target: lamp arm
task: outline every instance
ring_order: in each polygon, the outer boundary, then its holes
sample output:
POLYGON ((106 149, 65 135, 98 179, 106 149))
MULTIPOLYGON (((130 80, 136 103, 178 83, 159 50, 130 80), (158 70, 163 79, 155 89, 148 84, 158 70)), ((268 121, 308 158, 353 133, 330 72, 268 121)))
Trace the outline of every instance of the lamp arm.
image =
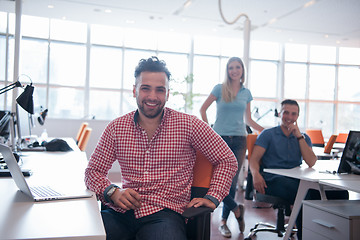
POLYGON ((246 14, 242 13, 241 13, 232 21, 231 22, 226 20, 223 14, 221 6, 221 0, 218 1, 219 5, 219 8, 220 14, 225 23, 229 24, 229 25, 233 24, 239 19, 244 16, 246 19, 250 19, 249 18, 246 14))
POLYGON ((271 109, 269 109, 269 110, 259 117, 256 121, 257 122, 265 116, 270 112, 273 110, 271 109))
POLYGON ((1 89, 0 90, 0 94, 2 94, 16 87, 20 87, 22 86, 20 82, 18 81, 16 81, 16 82, 9 85, 1 89))

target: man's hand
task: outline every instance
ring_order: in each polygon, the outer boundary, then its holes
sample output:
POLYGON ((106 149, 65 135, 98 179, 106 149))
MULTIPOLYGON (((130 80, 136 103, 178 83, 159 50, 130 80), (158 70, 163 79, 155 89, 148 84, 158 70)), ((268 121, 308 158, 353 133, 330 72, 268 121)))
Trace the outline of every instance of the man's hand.
POLYGON ((293 123, 295 124, 292 124, 288 125, 288 131, 291 133, 297 138, 301 137, 302 135, 297 124, 297 120, 296 122, 293 123))
POLYGON ((111 197, 111 199, 114 203, 117 206, 123 209, 128 210, 132 209, 134 210, 141 207, 141 197, 135 190, 128 188, 126 189, 117 189, 111 197))
POLYGON ((187 206, 186 206, 187 208, 194 207, 196 208, 197 207, 203 206, 208 207, 214 210, 216 207, 216 205, 211 201, 207 199, 203 198, 193 198, 187 206))
POLYGON ((258 193, 265 194, 265 188, 267 188, 266 182, 265 181, 261 174, 258 172, 254 174, 253 175, 253 183, 254 187, 258 193))

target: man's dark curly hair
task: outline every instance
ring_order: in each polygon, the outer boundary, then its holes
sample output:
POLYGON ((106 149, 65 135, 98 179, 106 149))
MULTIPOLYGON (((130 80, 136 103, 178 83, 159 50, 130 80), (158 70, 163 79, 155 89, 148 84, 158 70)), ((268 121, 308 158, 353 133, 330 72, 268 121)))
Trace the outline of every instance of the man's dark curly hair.
POLYGON ((140 76, 141 72, 146 72, 144 71, 153 72, 164 72, 167 76, 168 80, 170 80, 171 72, 167 69, 166 64, 163 60, 159 60, 157 57, 153 56, 150 58, 146 59, 142 59, 140 60, 138 65, 135 70, 134 76, 137 78, 140 76))

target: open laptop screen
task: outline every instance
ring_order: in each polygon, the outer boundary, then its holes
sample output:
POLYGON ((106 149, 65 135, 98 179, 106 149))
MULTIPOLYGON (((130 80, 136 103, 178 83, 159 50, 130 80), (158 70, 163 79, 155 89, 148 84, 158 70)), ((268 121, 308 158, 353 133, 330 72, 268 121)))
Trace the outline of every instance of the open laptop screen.
POLYGON ((351 173, 360 174, 360 131, 350 131, 348 136, 344 150, 341 159, 338 170, 338 173, 351 173))

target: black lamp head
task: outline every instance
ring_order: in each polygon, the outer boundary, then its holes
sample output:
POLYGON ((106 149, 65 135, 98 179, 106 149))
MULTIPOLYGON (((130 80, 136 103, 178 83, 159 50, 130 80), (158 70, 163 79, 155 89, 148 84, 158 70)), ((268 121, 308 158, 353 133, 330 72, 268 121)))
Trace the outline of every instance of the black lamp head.
POLYGON ((277 109, 275 107, 275 111, 274 115, 275 117, 279 117, 279 114, 277 109))
POLYGON ((38 116, 38 121, 40 125, 44 125, 45 119, 47 115, 48 111, 48 109, 45 109, 45 110, 41 112, 39 118, 38 116))
POLYGON ((31 83, 30 85, 27 85, 24 91, 16 100, 17 103, 26 111, 31 114, 34 114, 34 107, 33 96, 34 88, 31 83))

